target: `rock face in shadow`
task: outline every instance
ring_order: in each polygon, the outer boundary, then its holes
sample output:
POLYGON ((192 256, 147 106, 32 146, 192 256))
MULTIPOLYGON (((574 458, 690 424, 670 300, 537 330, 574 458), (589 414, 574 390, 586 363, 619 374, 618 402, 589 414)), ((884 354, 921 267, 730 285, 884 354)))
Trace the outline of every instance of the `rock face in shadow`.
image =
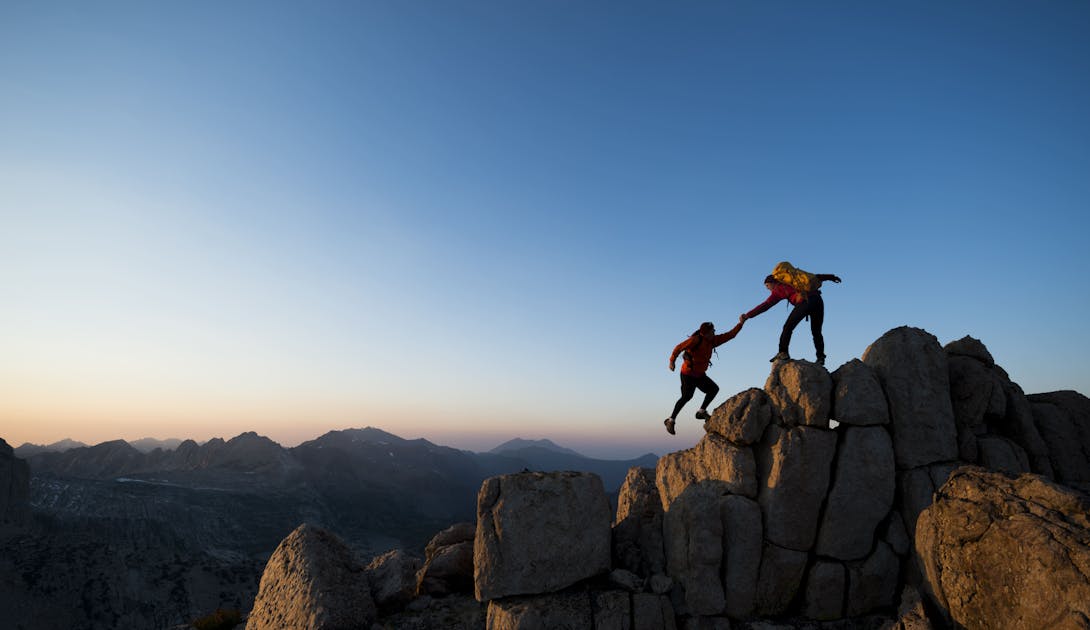
POLYGON ((880 427, 847 427, 843 430, 838 448, 833 483, 828 495, 816 549, 818 555, 846 561, 864 558, 872 550, 878 526, 889 514, 894 502, 895 474, 892 443, 888 433, 880 427))
POLYGON ((981 465, 987 468, 1014 473, 1033 471, 1050 476, 1054 474, 1047 447, 1035 422, 1033 408, 1021 390, 996 363, 982 342, 967 336, 946 345, 945 350, 948 356, 951 394, 957 432, 958 457, 961 462, 981 465))
POLYGON ((765 536, 768 541, 781 547, 806 552, 812 547, 817 533, 819 513, 828 491, 832 464, 836 451, 837 436, 832 431, 808 426, 781 427, 772 425, 766 432, 765 437, 758 450, 759 474, 761 482, 758 500, 764 516, 765 536))
POLYGON ((734 618, 745 618, 755 610, 757 587, 760 570, 763 541, 763 521, 760 506, 756 501, 737 495, 724 496, 720 505, 723 522, 723 578, 726 602, 724 613, 734 618))
POLYGON ((487 628, 498 630, 539 628, 543 630, 550 628, 593 628, 593 617, 590 597, 585 593, 546 594, 538 597, 516 597, 491 602, 488 610, 487 628))
POLYGON ((663 547, 663 512, 655 482, 655 470, 639 467, 630 469, 618 497, 618 504, 612 537, 614 566, 639 575, 653 575, 665 573, 665 559, 663 547))
POLYGON ((416 594, 443 596, 455 593, 472 593, 474 588, 474 553, 475 523, 458 523, 437 534, 428 544, 425 549, 425 562, 417 577, 416 594))
POLYGON ((478 498, 478 514, 474 552, 474 584, 477 600, 485 601, 513 595, 546 593, 557 591, 583 580, 609 571, 611 564, 611 511, 600 478, 588 473, 561 472, 557 473, 521 473, 491 478, 482 485, 478 498))
POLYGON ((30 474, 28 464, 23 460, 14 456, 13 448, 0 438, 0 527, 7 526, 19 527, 26 525, 30 516, 29 490, 30 486, 30 474))
POLYGON ((688 610, 697 615, 713 615, 723 611, 726 603, 724 587, 721 579, 724 535, 721 502, 726 493, 720 481, 706 481, 691 485, 675 499, 665 517, 664 534, 668 573, 683 589, 688 610))
POLYGON ((1032 407, 1033 418, 1046 446, 1056 479, 1061 482, 1090 492, 1090 400, 1078 392, 1068 390, 1027 396, 1032 407))
POLYGON ((372 597, 380 612, 396 612, 409 603, 416 596, 418 573, 422 567, 421 560, 399 549, 394 549, 371 560, 367 567, 368 580, 372 587, 372 597))
POLYGON ((884 391, 874 370, 858 359, 853 359, 835 370, 832 375, 834 390, 831 417, 839 423, 860 426, 887 424, 889 420, 889 410, 884 391))
POLYGON ((937 494, 935 502, 922 512, 916 530, 916 551, 929 594, 956 624, 970 628, 1084 628, 1090 625, 1090 497, 1031 474, 1013 477, 967 466, 956 471, 937 494))
POLYGON ((908 469, 943 461, 957 460, 956 431, 950 392, 947 356, 934 336, 918 328, 902 327, 888 332, 868 347, 862 358, 863 363, 874 369, 889 402, 897 469, 908 469))
POLYGON ((376 609, 372 598, 365 568, 356 559, 352 551, 335 535, 316 527, 303 524, 283 541, 270 558, 262 577, 257 596, 246 626, 247 630, 279 630, 286 628, 313 630, 332 630, 369 627, 376 617, 376 609))

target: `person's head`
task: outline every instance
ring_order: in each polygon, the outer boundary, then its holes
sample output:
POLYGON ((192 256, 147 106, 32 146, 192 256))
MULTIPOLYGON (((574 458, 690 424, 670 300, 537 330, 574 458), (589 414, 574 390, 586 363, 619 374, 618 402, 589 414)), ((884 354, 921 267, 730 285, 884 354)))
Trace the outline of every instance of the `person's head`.
POLYGON ((778 283, 778 281, 772 275, 768 275, 764 280, 764 284, 768 290, 772 290, 778 283))
POLYGON ((715 331, 715 325, 711 322, 703 322, 697 332, 703 335, 714 335, 715 331))

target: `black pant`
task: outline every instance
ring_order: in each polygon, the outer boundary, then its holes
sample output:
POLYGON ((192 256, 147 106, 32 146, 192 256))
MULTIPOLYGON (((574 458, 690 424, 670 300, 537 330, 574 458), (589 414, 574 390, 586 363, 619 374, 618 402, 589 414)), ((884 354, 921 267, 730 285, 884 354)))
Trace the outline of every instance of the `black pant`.
POLYGON ((810 319, 810 326, 818 359, 824 357, 824 342, 822 332, 824 313, 824 305, 820 293, 811 293, 807 300, 795 305, 784 325, 779 341, 779 352, 787 353, 793 331, 798 324, 808 315, 810 319))
POLYGON ((676 418, 681 409, 693 396, 696 390, 699 389, 706 394, 701 408, 706 409, 719 390, 718 385, 705 374, 698 376, 688 375, 684 373, 680 375, 681 381, 681 396, 676 403, 671 418, 676 418))

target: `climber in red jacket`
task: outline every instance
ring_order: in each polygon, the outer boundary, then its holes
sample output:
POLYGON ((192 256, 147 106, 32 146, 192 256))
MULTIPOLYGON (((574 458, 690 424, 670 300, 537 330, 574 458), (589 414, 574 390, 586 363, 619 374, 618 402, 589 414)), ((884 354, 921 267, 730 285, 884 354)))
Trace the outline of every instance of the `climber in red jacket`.
POLYGON ((688 338, 675 347, 669 359, 669 369, 674 372, 677 355, 684 353, 680 377, 681 383, 681 397, 677 400, 672 413, 664 422, 667 432, 675 435, 675 418, 682 408, 693 396, 697 388, 705 394, 704 402, 694 416, 698 419, 707 420, 710 416, 706 409, 719 391, 718 385, 705 373, 711 364, 712 353, 716 347, 734 338, 743 327, 743 319, 729 332, 716 335, 714 324, 706 321, 688 338))
MULTIPOLYGON (((816 361, 820 366, 825 363, 824 342, 822 331, 824 312, 824 305, 820 290, 801 292, 790 285, 777 281, 771 274, 765 278, 764 283, 771 294, 766 300, 748 312, 741 315, 741 321, 754 317, 766 311, 781 300, 786 299, 794 306, 783 327, 779 341, 778 352, 770 361, 790 360, 788 349, 793 331, 803 318, 809 316, 816 354, 816 361)), ((818 280, 840 283, 842 279, 832 274, 815 274, 818 280)))

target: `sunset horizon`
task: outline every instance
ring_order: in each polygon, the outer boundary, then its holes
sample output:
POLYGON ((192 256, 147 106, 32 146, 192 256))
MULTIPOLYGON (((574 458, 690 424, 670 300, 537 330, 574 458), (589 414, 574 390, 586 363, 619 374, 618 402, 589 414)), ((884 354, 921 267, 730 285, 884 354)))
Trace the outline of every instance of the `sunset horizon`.
MULTIPOLYGON (((290 444, 339 428, 373 424, 398 435, 481 448, 494 437, 540 436, 598 453, 667 453, 692 446, 704 435, 695 400, 681 409, 674 436, 663 428, 679 395, 679 375, 667 367, 671 351, 707 320, 725 332, 771 295, 763 280, 780 261, 843 280, 823 283, 823 346, 829 372, 859 356, 886 331, 905 325, 925 329, 944 344, 969 336, 980 339, 1025 392, 1090 391, 1090 337, 1082 315, 1090 305, 1080 272, 1090 264, 1084 236, 1090 226, 1090 4, 1019 2, 795 5, 736 2, 681 7, 652 4, 274 3, 5 3, 0 14, 0 250, 0 437, 16 444, 169 436, 207 438, 253 431, 290 444)), ((765 383, 790 309, 786 299, 747 321, 736 337, 716 349, 706 375, 721 388, 710 406, 765 383)), ((808 320, 790 338, 791 359, 819 358, 808 320)))

